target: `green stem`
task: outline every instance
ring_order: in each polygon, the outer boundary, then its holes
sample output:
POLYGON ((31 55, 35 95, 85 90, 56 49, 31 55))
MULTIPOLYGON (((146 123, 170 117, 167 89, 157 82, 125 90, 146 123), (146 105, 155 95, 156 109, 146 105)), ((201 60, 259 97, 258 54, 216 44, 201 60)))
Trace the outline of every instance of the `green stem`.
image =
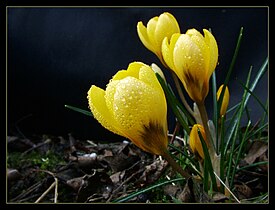
POLYGON ((209 153, 211 157, 212 160, 213 155, 214 157, 215 151, 213 142, 208 125, 208 117, 207 112, 205 107, 204 102, 198 103, 196 101, 201 117, 201 118, 205 132, 207 140, 209 144, 209 153))
POLYGON ((194 119, 194 113, 193 111, 187 102, 182 91, 179 81, 176 74, 171 70, 172 76, 175 83, 175 85, 177 89, 179 96, 183 104, 187 110, 192 116, 194 119))
POLYGON ((187 179, 191 177, 191 175, 189 173, 182 169, 182 168, 171 156, 168 152, 167 150, 163 152, 164 153, 160 155, 164 158, 165 158, 173 169, 182 175, 182 177, 188 178, 187 179))

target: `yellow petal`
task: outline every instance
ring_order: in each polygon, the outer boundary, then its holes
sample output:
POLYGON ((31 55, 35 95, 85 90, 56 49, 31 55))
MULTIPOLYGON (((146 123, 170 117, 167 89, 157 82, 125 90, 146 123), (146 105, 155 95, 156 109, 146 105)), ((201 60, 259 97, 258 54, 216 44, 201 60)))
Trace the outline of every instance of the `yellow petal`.
POLYGON ((173 53, 175 46, 176 42, 178 39, 180 35, 180 33, 176 33, 172 35, 170 40, 169 40, 167 36, 163 41, 162 46, 162 55, 164 60, 166 64, 170 69, 174 71, 175 67, 174 66, 173 53), (168 42, 170 41, 170 43, 168 42))
POLYGON ((88 97, 89 107, 91 110, 95 119, 104 127, 109 130, 119 135, 123 135, 119 130, 117 127, 116 123, 111 112, 109 110, 106 105, 105 98, 105 91, 100 88, 96 87, 97 86, 92 85, 88 92, 88 97))
POLYGON ((197 52, 199 55, 197 59, 197 61, 202 68, 201 68, 203 72, 199 72, 197 73, 201 76, 199 77, 209 78, 209 70, 208 72, 209 65, 209 61, 210 57, 209 48, 205 41, 205 40, 201 33, 195 29, 189 29, 186 34, 189 35, 192 41, 198 48, 198 52, 197 52))
MULTIPOLYGON (((220 116, 222 116, 226 114, 226 112, 229 102, 229 98, 230 96, 228 87, 226 86, 223 98, 222 104, 220 110, 220 116)), ((220 95, 222 91, 222 89, 224 85, 221 85, 218 90, 217 93, 217 100, 219 100, 220 95)))
MULTIPOLYGON (((141 67, 139 71, 139 79, 145 83, 150 86, 154 89, 159 92, 159 94, 163 95, 163 97, 165 97, 161 86, 155 74, 155 73, 151 67, 147 65, 145 65, 141 67)), ((165 100, 165 99, 166 98, 162 99, 165 100)))
POLYGON ((165 99, 161 93, 145 83, 135 78, 131 77, 127 77, 121 80, 120 80, 116 87, 116 92, 114 96, 114 107, 116 107, 114 110, 114 117, 116 121, 120 126, 122 132, 138 146, 146 151, 150 152, 154 154, 159 154, 161 149, 165 148, 167 139, 166 133, 167 129, 167 124, 166 115, 167 111, 165 99), (147 133, 152 131, 145 130, 153 128, 159 132, 161 130, 161 134, 153 133, 151 135, 147 133), (151 143, 158 140, 157 144, 151 143), (153 139, 146 139, 150 137, 153 139))
POLYGON ((141 41, 145 47, 149 50, 153 52, 155 52, 155 48, 154 47, 149 39, 147 32, 147 28, 145 27, 141 21, 139 23, 138 21, 137 28, 138 35, 141 41))
POLYGON ((178 23, 175 18, 174 16, 167 12, 165 12, 159 16, 158 22, 155 29, 155 33, 156 47, 160 52, 161 48, 162 42, 165 37, 167 37, 170 39, 171 36, 175 33, 180 33, 180 29, 178 23))
POLYGON ((205 72, 204 59, 201 50, 197 44, 187 35, 185 34, 181 34, 178 39, 175 45, 173 54, 174 60, 175 70, 178 75, 183 78, 185 78, 185 74, 192 74, 192 76, 195 80, 199 80, 203 81, 205 72))
POLYGON ((124 78, 128 76, 133 76, 131 77, 139 78, 139 70, 144 64, 140 62, 133 62, 131 63, 130 63, 127 70, 121 70, 116 73, 113 77, 112 79, 115 80, 119 80, 124 78))
MULTIPOLYGON (((143 130, 143 125, 149 125, 149 121, 155 122, 156 120, 159 124, 163 124, 163 122, 166 117, 166 112, 164 111, 166 107, 166 103, 163 98, 161 94, 148 85, 135 78, 131 77, 127 77, 126 79, 120 80, 116 87, 116 91, 114 95, 114 100, 113 104, 114 108, 114 117, 116 121, 120 124, 123 129, 123 133, 127 133, 134 138, 138 138, 139 132, 143 130)), ((109 97, 105 99, 110 100, 109 97)))
POLYGON ((218 61, 218 48, 217 43, 214 37, 208 30, 204 29, 203 29, 205 37, 205 43, 208 45, 209 49, 210 60, 209 61, 209 70, 208 74, 211 76, 211 75, 215 69, 218 61))
POLYGON ((151 44, 153 46, 154 50, 155 53, 158 50, 157 45, 156 35, 155 32, 158 21, 158 17, 154 17, 150 19, 147 24, 147 34, 151 44))

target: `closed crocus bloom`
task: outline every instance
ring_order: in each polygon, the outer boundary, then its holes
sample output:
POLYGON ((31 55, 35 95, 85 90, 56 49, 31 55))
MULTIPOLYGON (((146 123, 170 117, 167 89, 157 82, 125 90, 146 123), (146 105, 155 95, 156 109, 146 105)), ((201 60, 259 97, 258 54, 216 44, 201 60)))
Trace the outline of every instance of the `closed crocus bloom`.
MULTIPOLYGON (((226 85, 225 90, 222 103, 220 110, 220 116, 224 116, 226 112, 229 102, 229 98, 230 96, 228 87, 226 85)), ((221 85, 218 90, 217 93, 217 99, 218 101, 220 96, 224 85, 221 85)))
POLYGON ((191 149, 192 150, 194 154, 198 154, 203 160, 204 158, 204 154, 203 149, 200 138, 198 131, 199 130, 202 136, 205 141, 207 146, 209 146, 208 142, 206 140, 206 136, 205 131, 202 125, 198 124, 194 124, 190 133, 190 137, 189 142, 191 149))
POLYGON ((147 152, 158 155, 163 154, 167 149, 168 142, 167 131, 167 106, 165 96, 161 86, 158 81, 154 72, 150 66, 140 62, 134 62, 129 65, 127 70, 121 70, 116 73, 110 81, 105 90, 102 89, 93 85, 88 92, 88 98, 89 106, 94 116, 103 127, 117 134, 125 137, 129 139, 137 146, 147 152))
POLYGON ((167 54, 163 57, 167 57, 166 60, 170 60, 168 63, 173 61, 173 65, 170 64, 170 67, 174 67, 172 69, 177 75, 182 82, 186 90, 189 95, 195 102, 200 103, 204 102, 209 90, 209 80, 212 74, 216 67, 218 59, 218 49, 216 41, 213 35, 207 30, 203 28, 204 36, 199 32, 195 29, 189 29, 186 33, 176 37, 170 41, 170 48, 172 48, 165 53, 165 43, 162 52, 167 54))
POLYGON ((157 16, 149 20, 149 21, 146 28, 144 25, 140 20, 137 25, 137 29, 138 35, 140 39, 144 46, 158 56, 159 60, 160 59, 162 63, 163 61, 161 50, 162 42, 165 37, 168 37, 168 40, 175 33, 180 33, 180 29, 177 21, 173 15, 167 12, 163 12, 159 17, 157 16))

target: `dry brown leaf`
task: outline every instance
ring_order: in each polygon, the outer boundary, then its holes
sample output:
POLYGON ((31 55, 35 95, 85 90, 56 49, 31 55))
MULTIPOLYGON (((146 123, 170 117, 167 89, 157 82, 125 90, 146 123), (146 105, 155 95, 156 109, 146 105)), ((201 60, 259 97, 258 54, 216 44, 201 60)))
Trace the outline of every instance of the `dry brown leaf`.
POLYGON ((183 191, 179 194, 178 199, 183 202, 186 203, 192 202, 193 200, 193 193, 191 192, 192 188, 191 190, 188 182, 187 182, 184 187, 183 191))
POLYGON ((268 147, 267 143, 260 141, 256 141, 252 144, 251 148, 250 148, 248 153, 244 159, 244 160, 247 164, 251 164, 255 162, 254 161, 264 153, 267 151, 268 147))
POLYGON ((158 179, 162 174, 163 170, 165 169, 168 164, 169 163, 165 160, 156 159, 152 164, 146 166, 144 171, 140 178, 143 182, 150 183, 154 182, 154 181, 158 180, 158 179))
POLYGON ((236 183, 235 188, 238 194, 238 198, 241 199, 245 199, 250 198, 253 192, 252 192, 251 188, 246 185, 247 184, 241 183, 243 184, 237 184, 236 183))

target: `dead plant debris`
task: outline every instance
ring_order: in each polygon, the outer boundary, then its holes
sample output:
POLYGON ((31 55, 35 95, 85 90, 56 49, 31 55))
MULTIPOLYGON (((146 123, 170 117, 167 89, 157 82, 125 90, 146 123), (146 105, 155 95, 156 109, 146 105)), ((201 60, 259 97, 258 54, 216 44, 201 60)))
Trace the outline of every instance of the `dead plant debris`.
MULTIPOLYGON (((108 143, 101 143, 88 140, 85 141, 76 139, 70 134, 66 137, 45 135, 27 139, 14 136, 8 136, 7 177, 8 188, 7 197, 7 203, 110 203, 125 197, 132 193, 144 189, 161 180, 167 180, 174 175, 166 161, 159 157, 151 155, 142 151, 137 147, 128 141, 108 143)), ((167 184, 149 191, 143 192, 132 198, 127 200, 128 203, 199 203, 210 202, 217 203, 236 202, 230 196, 219 193, 215 193, 211 198, 208 194, 203 192, 201 186, 190 181, 184 183, 178 182, 167 184)), ((248 168, 237 173, 235 179, 235 187, 234 191, 239 200, 247 201, 251 198, 262 195, 268 192, 268 165, 259 165, 259 167, 248 168)), ((254 142, 250 146, 246 156, 241 162, 239 167, 243 167, 255 162, 268 160, 267 152, 268 148, 266 144, 261 142, 254 142)), ((178 148, 183 144, 173 141, 178 148)))

